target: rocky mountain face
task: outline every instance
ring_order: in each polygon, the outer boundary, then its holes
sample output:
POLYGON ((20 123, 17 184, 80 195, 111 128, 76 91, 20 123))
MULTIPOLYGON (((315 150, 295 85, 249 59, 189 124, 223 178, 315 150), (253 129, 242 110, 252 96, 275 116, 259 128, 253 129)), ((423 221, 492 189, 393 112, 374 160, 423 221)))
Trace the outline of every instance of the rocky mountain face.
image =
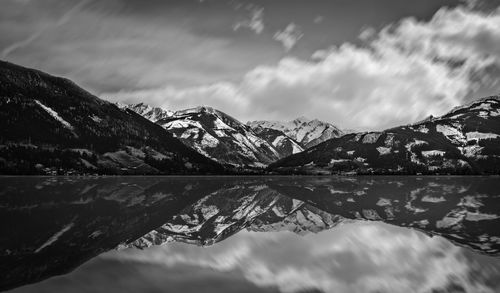
POLYGON ((304 149, 299 143, 292 138, 286 135, 286 134, 279 130, 268 128, 256 127, 252 129, 255 135, 263 139, 274 147, 280 155, 281 157, 285 157, 297 153, 302 152, 304 149))
POLYGON ((378 132, 353 133, 329 140, 306 151, 283 159, 271 165, 270 169, 280 173, 328 174, 345 173, 370 174, 448 174, 500 174, 500 97, 492 96, 474 102, 468 105, 456 108, 441 117, 432 117, 415 124, 402 126, 378 132))
POLYGON ((342 135, 341 131, 333 125, 317 120, 310 120, 306 118, 299 118, 290 122, 276 122, 260 121, 250 122, 246 125, 221 111, 208 107, 199 107, 175 112, 139 103, 140 104, 122 105, 123 108, 132 110, 153 122, 161 125, 169 132, 182 141, 202 154, 223 164, 227 164, 239 167, 263 167, 277 160, 302 151, 325 140, 342 135))
POLYGON ((238 167, 263 167, 285 156, 266 140, 260 137, 248 126, 221 111, 208 107, 203 106, 179 111, 171 112, 157 108, 153 108, 140 104, 135 105, 129 105, 127 108, 136 112, 156 123, 160 125, 175 137, 202 154, 221 163, 238 167))
POLYGON ((254 129, 273 129, 281 132, 298 143, 304 150, 327 140, 343 135, 343 132, 335 126, 329 123, 324 122, 317 119, 312 120, 305 117, 300 117, 294 120, 286 122, 278 121, 256 121, 248 122, 248 125, 254 129))
POLYGON ((7 62, 0 62, 0 162, 0 174, 199 174, 224 172, 222 166, 189 148, 160 127, 137 114, 133 111, 120 109, 115 105, 95 97, 69 80, 52 76, 43 72, 18 66, 7 62))

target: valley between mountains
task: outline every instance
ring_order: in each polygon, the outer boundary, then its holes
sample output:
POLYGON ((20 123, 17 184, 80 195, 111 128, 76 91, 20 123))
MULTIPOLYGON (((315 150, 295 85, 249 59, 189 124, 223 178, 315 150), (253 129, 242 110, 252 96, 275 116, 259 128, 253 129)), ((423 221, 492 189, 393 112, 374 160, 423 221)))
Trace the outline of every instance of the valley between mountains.
POLYGON ((254 121, 243 123, 228 114, 208 106, 203 106, 177 111, 153 107, 142 103, 130 105, 110 103, 87 92, 69 80, 6 62, 0 62, 0 174, 76 175, 85 174, 166 174, 315 174, 500 174, 500 98, 496 96, 484 98, 451 110, 441 117, 430 117, 423 121, 378 132, 349 133, 327 122, 301 117, 291 121, 254 121))

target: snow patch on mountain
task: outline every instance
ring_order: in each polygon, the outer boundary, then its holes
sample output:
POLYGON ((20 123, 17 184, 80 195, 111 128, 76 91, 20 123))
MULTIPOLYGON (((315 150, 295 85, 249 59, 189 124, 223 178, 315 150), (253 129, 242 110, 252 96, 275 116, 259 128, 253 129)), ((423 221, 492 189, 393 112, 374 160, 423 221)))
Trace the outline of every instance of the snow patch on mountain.
POLYGON ((477 132, 472 132, 466 133, 467 141, 473 141, 473 140, 477 141, 487 139, 495 139, 500 137, 500 135, 492 133, 483 133, 479 132, 475 131, 477 132))
POLYGON ((438 150, 431 150, 427 151, 422 151, 422 155, 425 157, 440 156, 444 156, 446 152, 438 150))
POLYGON ((343 159, 331 159, 330 162, 330 164, 334 164, 341 163, 348 161, 349 160, 343 159))
POLYGON ((163 127, 167 129, 172 129, 176 128, 181 129, 192 129, 190 128, 198 129, 202 128, 202 125, 198 122, 185 119, 183 120, 176 120, 163 124, 163 127))
POLYGON ((413 152, 413 148, 416 146, 419 146, 429 144, 425 141, 415 139, 414 141, 409 143, 404 146, 411 155, 410 159, 413 163, 421 165, 424 165, 424 163, 419 160, 416 153, 413 152))
POLYGON ((100 123, 102 120, 103 119, 95 115, 93 115, 89 117, 95 122, 98 123, 100 123))
POLYGON ((463 144, 465 141, 465 137, 463 133, 458 129, 452 126, 444 124, 440 124, 436 125, 436 131, 441 133, 449 140, 453 143, 458 144, 463 144))
POLYGON ((366 144, 371 144, 376 142, 381 135, 383 133, 366 133, 368 134, 364 135, 362 142, 366 144))
POLYGON ((294 154, 299 153, 303 151, 303 148, 299 146, 300 145, 294 143, 293 145, 292 143, 292 154, 294 154))
POLYGON ((49 114, 56 120, 60 122, 63 126, 70 130, 74 130, 74 128, 70 123, 65 120, 55 111, 51 108, 45 105, 38 100, 34 100, 39 106, 49 114))
POLYGON ((390 154, 391 150, 391 148, 387 147, 383 147, 381 146, 376 148, 380 155, 385 155, 390 154))
POLYGON ((463 147, 458 147, 458 148, 465 157, 472 158, 478 158, 482 159, 487 157, 486 156, 482 156, 481 153, 481 152, 483 149, 484 148, 478 145, 468 145, 463 147))
POLYGON ((127 108, 139 114, 149 120, 153 122, 156 122, 162 119, 164 119, 172 116, 174 112, 172 111, 166 110, 159 107, 153 107, 149 105, 147 105, 143 103, 137 103, 139 104, 134 104, 128 105, 118 104, 119 107, 123 109, 123 108, 127 108))

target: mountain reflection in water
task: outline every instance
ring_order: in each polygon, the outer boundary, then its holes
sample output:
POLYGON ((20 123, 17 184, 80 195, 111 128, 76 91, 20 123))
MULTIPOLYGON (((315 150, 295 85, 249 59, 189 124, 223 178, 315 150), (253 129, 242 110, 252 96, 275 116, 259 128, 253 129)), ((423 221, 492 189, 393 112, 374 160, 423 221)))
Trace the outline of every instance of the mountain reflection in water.
POLYGON ((500 292, 500 286, 500 181, 498 177, 139 177, 71 178, 0 177, 0 251, 1 289, 6 290, 69 272, 88 260, 93 259, 70 274, 53 278, 40 283, 17 288, 12 292, 214 292, 500 292))

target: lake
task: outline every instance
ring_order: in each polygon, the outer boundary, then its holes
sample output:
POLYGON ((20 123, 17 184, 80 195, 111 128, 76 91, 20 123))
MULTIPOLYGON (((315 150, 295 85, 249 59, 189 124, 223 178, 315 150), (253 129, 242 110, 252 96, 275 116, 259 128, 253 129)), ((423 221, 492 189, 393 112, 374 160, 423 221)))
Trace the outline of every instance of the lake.
POLYGON ((500 292, 500 177, 461 176, 408 176, 308 177, 293 176, 285 177, 0 177, 0 290, 14 292, 324 292, 500 292))

